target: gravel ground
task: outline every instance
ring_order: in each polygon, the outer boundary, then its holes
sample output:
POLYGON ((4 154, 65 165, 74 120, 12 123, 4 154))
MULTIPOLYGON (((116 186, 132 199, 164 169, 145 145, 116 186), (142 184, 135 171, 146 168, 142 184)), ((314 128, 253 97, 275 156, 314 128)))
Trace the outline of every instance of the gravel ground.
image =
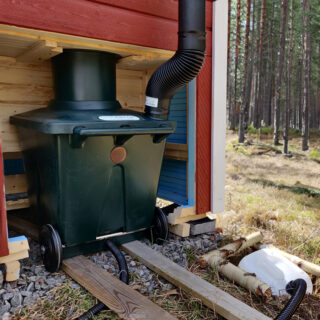
MULTIPOLYGON (((42 264, 39 252, 39 247, 38 243, 29 239, 30 251, 30 257, 21 261, 21 268, 20 279, 17 281, 3 284, 0 277, 0 319, 6 320, 10 319, 12 315, 22 308, 34 304, 37 299, 50 299, 50 290, 55 287, 63 283, 68 277, 64 272, 52 273, 47 272, 42 264)), ((188 257, 192 252, 192 257, 196 259, 205 252, 217 248, 216 238, 210 234, 205 234, 187 238, 183 238, 170 234, 169 239, 161 245, 153 244, 148 240, 142 241, 175 262, 184 268, 188 268, 188 257), (192 251, 196 249, 196 254, 192 251)), ((132 259, 129 255, 125 254, 129 269, 130 275, 130 282, 136 289, 142 293, 151 295, 156 289, 163 291, 171 290, 174 286, 159 277, 138 261, 132 259)), ((111 253, 107 251, 103 251, 89 256, 91 260, 116 276, 118 272, 117 263, 111 253)), ((77 283, 72 281, 72 288, 80 288, 77 283)))

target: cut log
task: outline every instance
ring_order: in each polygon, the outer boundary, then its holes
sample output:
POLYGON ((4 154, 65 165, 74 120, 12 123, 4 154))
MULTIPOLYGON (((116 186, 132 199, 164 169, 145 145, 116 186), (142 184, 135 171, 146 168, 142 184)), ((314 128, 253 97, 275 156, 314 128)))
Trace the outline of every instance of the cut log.
POLYGON ((263 237, 261 233, 257 231, 257 233, 252 234, 245 238, 242 238, 219 249, 210 252, 199 259, 198 262, 201 267, 206 267, 211 266, 231 280, 250 291, 260 298, 265 301, 269 299, 272 295, 271 288, 266 284, 254 276, 256 275, 249 274, 240 268, 236 266, 225 260, 226 258, 251 246, 260 241, 263 237))
POLYGON ((220 262, 220 264, 214 263, 211 258, 212 267, 216 268, 216 270, 225 276, 230 280, 233 281, 244 288, 251 292, 264 301, 270 300, 272 293, 271 288, 265 283, 261 281, 253 274, 248 273, 237 266, 236 266, 229 262, 225 261, 220 262))
POLYGON ((320 266, 302 259, 298 257, 281 250, 271 245, 259 244, 255 245, 256 250, 257 249, 271 248, 277 251, 286 258, 298 266, 303 270, 308 273, 315 276, 320 277, 320 266))
POLYGON ((245 249, 250 247, 263 240, 263 236, 261 232, 257 232, 243 238, 241 238, 217 250, 212 251, 206 254, 202 257, 199 260, 200 263, 208 263, 209 265, 213 265, 221 263, 226 258, 244 250, 245 249))
POLYGON ((214 310, 225 318, 229 320, 270 320, 270 318, 233 297, 232 296, 192 273, 181 267, 149 247, 138 241, 134 241, 123 245, 122 246, 123 250, 139 260, 149 268, 167 280, 191 295, 194 296, 202 301, 204 305, 214 310))

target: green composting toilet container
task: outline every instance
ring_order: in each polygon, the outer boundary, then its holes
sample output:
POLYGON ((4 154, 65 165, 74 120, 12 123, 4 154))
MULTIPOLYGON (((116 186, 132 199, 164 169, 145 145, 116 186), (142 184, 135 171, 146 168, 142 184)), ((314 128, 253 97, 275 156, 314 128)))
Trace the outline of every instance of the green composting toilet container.
POLYGON ((155 207, 158 184, 164 151, 166 137, 175 130, 175 123, 171 121, 152 119, 144 114, 122 109, 116 98, 116 69, 117 55, 98 51, 76 50, 67 50, 52 59, 55 97, 46 108, 35 110, 10 117, 11 123, 17 126, 23 150, 24 160, 28 183, 28 191, 33 214, 32 219, 41 227, 40 242, 45 265, 51 272, 58 269, 62 258, 101 249, 101 239, 123 235, 127 237, 137 237, 154 224, 154 216, 158 219, 156 224, 164 223, 163 214, 155 207))

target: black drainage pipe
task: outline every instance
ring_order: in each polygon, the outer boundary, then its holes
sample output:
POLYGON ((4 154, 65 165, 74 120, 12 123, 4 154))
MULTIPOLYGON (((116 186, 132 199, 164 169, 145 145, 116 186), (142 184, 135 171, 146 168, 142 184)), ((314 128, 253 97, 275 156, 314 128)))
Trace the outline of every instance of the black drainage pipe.
POLYGON ((203 65, 205 57, 206 41, 205 6, 206 0, 179 0, 179 21, 178 44, 178 49, 173 57, 157 69, 151 77, 148 83, 146 91, 146 103, 145 112, 149 117, 157 119, 167 119, 168 117, 171 98, 177 90, 185 85, 197 76, 203 65))
POLYGON ((297 309, 301 303, 306 293, 307 288, 307 284, 305 280, 301 279, 298 279, 294 281, 289 282, 286 288, 287 292, 292 296, 284 308, 281 312, 275 319, 276 320, 287 320, 291 319, 297 309))
MULTIPOLYGON (((109 240, 107 240, 106 243, 107 248, 109 249, 116 259, 119 267, 119 277, 121 281, 127 284, 129 283, 129 273, 127 264, 124 256, 120 250, 120 249, 109 240)), ((79 320, 86 320, 91 318, 98 313, 103 310, 108 309, 108 307, 101 302, 100 302, 94 306, 82 315, 76 319, 79 320)))

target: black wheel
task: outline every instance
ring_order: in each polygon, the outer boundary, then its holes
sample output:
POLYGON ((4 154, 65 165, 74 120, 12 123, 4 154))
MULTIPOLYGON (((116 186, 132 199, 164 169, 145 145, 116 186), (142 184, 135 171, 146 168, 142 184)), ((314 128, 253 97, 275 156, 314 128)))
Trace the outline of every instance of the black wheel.
POLYGON ((159 244, 166 240, 167 240, 169 231, 168 226, 168 220, 166 215, 160 208, 156 207, 155 210, 154 222, 153 226, 151 230, 152 236, 152 241, 157 243, 159 244))
POLYGON ((42 255, 43 262, 47 271, 52 272, 56 272, 59 270, 62 259, 62 246, 60 237, 58 233, 52 225, 48 224, 41 227, 40 232, 39 238, 41 257, 42 255))

